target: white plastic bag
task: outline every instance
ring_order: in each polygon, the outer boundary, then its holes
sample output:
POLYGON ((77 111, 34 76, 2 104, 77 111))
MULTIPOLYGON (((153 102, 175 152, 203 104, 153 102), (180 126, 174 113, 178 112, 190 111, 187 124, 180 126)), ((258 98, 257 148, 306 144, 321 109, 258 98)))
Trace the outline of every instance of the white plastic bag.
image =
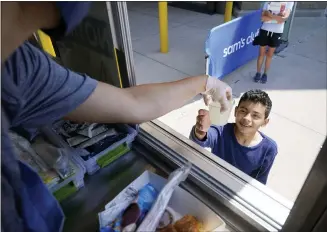
POLYGON ((13 143, 13 147, 18 159, 25 162, 29 165, 37 172, 45 172, 49 170, 49 166, 41 159, 32 147, 31 143, 28 140, 12 131, 9 131, 9 136, 11 140, 13 143))
POLYGON ((100 227, 101 228, 106 226, 112 222, 118 217, 120 213, 124 211, 135 199, 137 197, 138 191, 133 188, 129 187, 130 188, 126 189, 120 197, 106 206, 106 210, 98 214, 100 227))
POLYGON ((24 162, 29 165, 32 169, 40 175, 44 183, 49 187, 53 186, 58 183, 60 179, 58 175, 50 169, 50 168, 37 153, 33 149, 31 144, 28 140, 21 136, 11 131, 9 131, 9 135, 11 140, 13 143, 13 148, 15 152, 16 158, 24 162))
POLYGON ((159 195, 151 209, 139 227, 138 226, 137 232, 150 231, 155 231, 164 212, 176 187, 183 181, 185 181, 188 176, 192 166, 191 163, 189 163, 171 173, 168 179, 168 182, 164 187, 159 194, 159 195))
POLYGON ((70 150, 63 148, 58 148, 47 142, 44 138, 39 136, 35 140, 35 141, 32 145, 32 147, 35 151, 45 162, 48 166, 55 169, 62 179, 64 179, 68 177, 73 174, 74 170, 73 169, 70 165, 70 161, 68 157, 70 152, 70 150))

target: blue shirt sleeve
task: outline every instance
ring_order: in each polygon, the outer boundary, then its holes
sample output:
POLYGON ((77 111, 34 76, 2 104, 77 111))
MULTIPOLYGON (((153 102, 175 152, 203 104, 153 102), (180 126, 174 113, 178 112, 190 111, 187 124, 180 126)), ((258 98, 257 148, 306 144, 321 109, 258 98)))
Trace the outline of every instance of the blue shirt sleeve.
POLYGON ((27 42, 16 50, 14 54, 6 61, 2 71, 2 102, 5 102, 4 106, 12 127, 21 126, 26 129, 31 128, 35 128, 49 124, 63 117, 83 103, 93 92, 97 85, 97 81, 85 75, 73 72, 68 69, 61 66, 54 61, 46 54, 27 42))
POLYGON ((205 137, 202 141, 197 138, 195 134, 195 126, 194 126, 191 131, 190 136, 189 138, 196 143, 202 147, 206 148, 207 147, 213 149, 216 145, 217 147, 219 135, 220 133, 219 128, 212 126, 209 129, 206 136, 205 137))

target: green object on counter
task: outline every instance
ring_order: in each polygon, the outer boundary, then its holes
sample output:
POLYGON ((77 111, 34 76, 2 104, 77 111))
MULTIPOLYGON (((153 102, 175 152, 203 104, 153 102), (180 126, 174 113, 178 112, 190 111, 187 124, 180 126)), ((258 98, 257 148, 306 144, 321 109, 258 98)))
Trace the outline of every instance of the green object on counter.
POLYGON ((130 150, 129 146, 125 143, 113 150, 108 152, 108 153, 97 160, 97 164, 102 168, 106 166, 120 157, 125 154, 130 150))
POLYGON ((53 194, 58 201, 60 202, 70 196, 76 192, 77 192, 77 189, 73 183, 74 182, 70 182, 70 183, 65 186, 64 186, 58 190, 53 193, 53 194))

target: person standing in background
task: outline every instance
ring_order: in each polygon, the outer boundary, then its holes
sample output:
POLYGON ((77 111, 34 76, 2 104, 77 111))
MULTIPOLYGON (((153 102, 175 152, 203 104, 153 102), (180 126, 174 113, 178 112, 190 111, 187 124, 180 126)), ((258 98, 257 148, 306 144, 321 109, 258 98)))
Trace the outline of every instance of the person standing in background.
POLYGON ((263 8, 261 19, 263 23, 260 30, 259 34, 253 42, 253 46, 260 45, 258 60, 257 61, 257 72, 253 80, 256 82, 266 83, 268 79, 267 74, 270 67, 271 61, 276 48, 280 45, 281 37, 283 33, 285 21, 288 19, 293 8, 294 2, 265 2, 263 8), (265 57, 266 57, 264 71, 263 75, 261 75, 261 71, 263 63, 265 57), (268 51, 266 48, 268 45, 268 51))

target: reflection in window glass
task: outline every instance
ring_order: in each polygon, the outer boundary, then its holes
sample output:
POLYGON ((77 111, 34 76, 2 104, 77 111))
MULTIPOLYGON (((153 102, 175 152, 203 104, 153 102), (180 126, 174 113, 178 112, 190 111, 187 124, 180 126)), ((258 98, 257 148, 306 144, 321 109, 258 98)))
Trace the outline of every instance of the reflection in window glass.
MULTIPOLYGON (((173 111, 159 118, 159 120, 187 138, 191 138, 197 143, 219 156, 291 201, 295 200, 326 136, 326 42, 326 34, 322 28, 326 26, 326 19, 318 17, 295 17, 290 32, 288 48, 274 57, 272 49, 268 54, 261 50, 263 56, 272 57, 270 70, 263 77, 265 62, 263 58, 262 74, 257 76, 257 60, 255 59, 223 78, 233 89, 233 95, 234 101, 227 125, 221 127, 210 124, 208 109, 200 96, 196 97, 179 109, 173 111), (207 132, 196 130, 195 126, 200 117, 207 132), (239 134, 252 135, 248 137, 243 137, 239 134), (270 104, 269 98, 273 104, 269 111, 270 104), (261 80, 253 81, 256 76, 261 80), (304 39, 303 32, 307 35, 304 39)), ((204 73, 206 65, 204 47, 210 29, 223 23, 223 15, 217 14, 213 16, 183 9, 168 7, 169 15, 169 52, 165 54, 160 53, 157 3, 150 2, 134 3, 129 1, 128 5, 137 84, 154 83, 178 80, 188 76, 200 75, 204 73)), ((276 43, 275 37, 260 37, 276 43)))

